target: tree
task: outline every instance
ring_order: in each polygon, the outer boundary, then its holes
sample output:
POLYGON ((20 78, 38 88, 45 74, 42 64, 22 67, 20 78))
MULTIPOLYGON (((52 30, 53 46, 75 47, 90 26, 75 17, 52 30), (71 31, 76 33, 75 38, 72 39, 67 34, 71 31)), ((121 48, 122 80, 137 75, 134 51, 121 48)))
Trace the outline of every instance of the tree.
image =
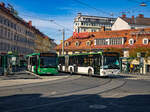
POLYGON ((136 58, 137 56, 138 51, 140 53, 145 53, 145 56, 143 57, 147 58, 150 57, 150 48, 146 47, 136 47, 138 48, 133 48, 129 50, 129 56, 133 58, 136 58))

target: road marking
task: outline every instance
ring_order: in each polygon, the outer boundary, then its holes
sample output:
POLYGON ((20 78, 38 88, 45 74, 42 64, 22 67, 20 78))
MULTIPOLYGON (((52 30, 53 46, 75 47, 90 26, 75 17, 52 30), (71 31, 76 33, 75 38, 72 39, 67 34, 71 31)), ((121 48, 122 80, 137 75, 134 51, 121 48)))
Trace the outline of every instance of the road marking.
POLYGON ((41 79, 42 79, 40 76, 34 73, 29 71, 24 71, 27 73, 29 73, 41 79))
POLYGON ((56 94, 56 91, 54 91, 49 94, 54 95, 56 94))

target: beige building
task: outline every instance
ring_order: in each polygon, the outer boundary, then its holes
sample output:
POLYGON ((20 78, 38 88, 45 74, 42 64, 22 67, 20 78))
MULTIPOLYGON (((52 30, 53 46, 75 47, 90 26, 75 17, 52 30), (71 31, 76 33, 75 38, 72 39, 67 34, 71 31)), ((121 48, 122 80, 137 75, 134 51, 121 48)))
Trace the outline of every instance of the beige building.
POLYGON ((56 44, 53 39, 50 38, 44 35, 43 33, 39 32, 36 34, 35 43, 35 52, 38 53, 43 52, 47 52, 54 51, 54 49, 56 46, 56 44))
POLYGON ((103 17, 95 16, 82 15, 81 13, 77 13, 79 14, 75 17, 74 22, 74 32, 80 33, 81 32, 99 32, 103 26, 104 28, 105 26, 105 30, 111 30, 111 28, 116 19, 116 18, 103 17))
MULTIPOLYGON (((50 51, 51 46, 53 46, 53 45, 50 44, 52 43, 56 44, 55 43, 50 41, 54 41, 51 39, 47 38, 46 39, 44 34, 34 27, 32 25, 32 21, 26 22, 21 18, 17 15, 17 13, 12 6, 9 5, 7 6, 3 3, 1 1, 0 6, 0 53, 3 52, 5 53, 10 52, 16 52, 19 54, 25 55, 28 54, 36 52, 46 52, 50 51)), ((52 47, 54 48, 56 46, 52 47)))
POLYGON ((31 24, 32 24, 30 20, 29 23, 26 22, 20 18, 18 16, 15 12, 12 11, 15 10, 7 7, 8 8, 6 8, 4 3, 0 3, 0 52, 9 52, 7 51, 18 52, 20 54, 28 54, 33 52, 34 50, 34 45, 35 33, 35 28, 33 28, 31 24))

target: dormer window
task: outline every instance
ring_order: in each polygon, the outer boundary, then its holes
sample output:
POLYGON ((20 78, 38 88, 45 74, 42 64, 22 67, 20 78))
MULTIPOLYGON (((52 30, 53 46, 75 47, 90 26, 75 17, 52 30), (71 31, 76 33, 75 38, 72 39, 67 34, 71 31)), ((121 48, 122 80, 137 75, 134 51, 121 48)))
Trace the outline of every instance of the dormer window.
POLYGON ((143 40, 143 44, 146 45, 148 44, 149 40, 148 38, 144 38, 143 40))
POLYGON ((134 44, 134 39, 129 39, 129 44, 132 45, 134 44))
POLYGON ((91 41, 87 41, 86 44, 88 46, 92 45, 91 44, 91 41))
POLYGON ((80 44, 79 40, 78 42, 77 40, 75 43, 75 46, 79 46, 80 44))
POLYGON ((68 42, 69 41, 65 42, 65 46, 69 46, 71 44, 68 42))

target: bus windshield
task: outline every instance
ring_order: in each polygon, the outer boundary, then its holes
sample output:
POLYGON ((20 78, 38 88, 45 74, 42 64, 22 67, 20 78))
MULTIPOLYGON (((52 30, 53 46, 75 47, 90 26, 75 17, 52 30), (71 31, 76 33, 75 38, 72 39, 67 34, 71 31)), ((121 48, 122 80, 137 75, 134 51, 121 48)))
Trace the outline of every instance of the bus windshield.
POLYGON ((42 56, 44 57, 40 57, 40 67, 43 68, 53 67, 57 67, 57 63, 56 59, 58 58, 54 57, 42 56))
POLYGON ((119 58, 114 56, 105 56, 103 62, 103 68, 106 69, 119 69, 119 58))

